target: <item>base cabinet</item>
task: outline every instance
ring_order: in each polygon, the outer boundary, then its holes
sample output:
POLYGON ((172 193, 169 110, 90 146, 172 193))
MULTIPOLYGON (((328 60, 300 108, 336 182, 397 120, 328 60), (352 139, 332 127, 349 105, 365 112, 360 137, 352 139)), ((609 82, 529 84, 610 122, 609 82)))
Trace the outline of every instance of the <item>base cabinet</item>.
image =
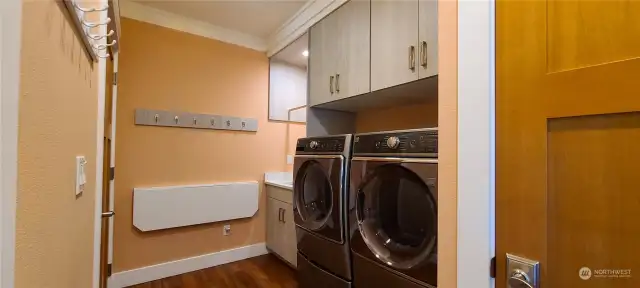
POLYGON ((272 186, 267 186, 267 229, 266 242, 267 248, 284 260, 288 262, 293 266, 297 266, 297 253, 295 228, 292 200, 293 200, 292 191, 272 186))

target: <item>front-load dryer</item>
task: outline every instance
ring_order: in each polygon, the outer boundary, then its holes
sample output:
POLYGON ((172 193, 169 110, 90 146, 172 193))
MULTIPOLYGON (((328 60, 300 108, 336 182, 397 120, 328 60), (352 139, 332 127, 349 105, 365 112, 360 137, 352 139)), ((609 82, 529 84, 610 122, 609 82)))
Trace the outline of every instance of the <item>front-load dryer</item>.
POLYGON ((350 177, 349 221, 351 229, 350 235, 353 260, 354 286, 370 288, 380 287, 409 288, 437 287, 437 128, 362 134, 355 134, 350 177))

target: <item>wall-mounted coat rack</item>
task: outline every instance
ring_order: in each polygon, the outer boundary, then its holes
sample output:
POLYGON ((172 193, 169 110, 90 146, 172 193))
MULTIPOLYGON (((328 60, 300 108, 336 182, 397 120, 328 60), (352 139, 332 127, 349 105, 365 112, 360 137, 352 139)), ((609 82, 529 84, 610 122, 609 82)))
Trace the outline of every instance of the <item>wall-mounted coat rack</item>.
POLYGON ((120 29, 119 25, 120 15, 119 11, 118 0, 108 0, 106 5, 95 8, 83 7, 75 0, 64 0, 64 3, 77 29, 81 33, 80 37, 83 43, 85 49, 93 61, 97 62, 99 58, 106 58, 110 57, 108 50, 117 51, 120 34, 120 29), (102 26, 107 26, 107 34, 94 33, 102 26), (87 18, 93 17, 96 21, 91 21, 87 18))
POLYGON ((251 131, 256 132, 258 127, 258 123, 257 119, 205 114, 201 114, 182 112, 176 112, 156 110, 136 109, 135 116, 135 125, 172 127, 189 128, 239 131, 251 131))

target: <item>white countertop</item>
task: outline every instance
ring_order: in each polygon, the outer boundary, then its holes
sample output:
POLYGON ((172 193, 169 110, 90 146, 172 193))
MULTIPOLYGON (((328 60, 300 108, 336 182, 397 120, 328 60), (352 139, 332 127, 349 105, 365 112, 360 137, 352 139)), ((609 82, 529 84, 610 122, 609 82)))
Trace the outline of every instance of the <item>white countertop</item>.
POLYGON ((292 190, 293 190, 293 177, 292 172, 269 172, 265 173, 265 184, 285 189, 292 190))

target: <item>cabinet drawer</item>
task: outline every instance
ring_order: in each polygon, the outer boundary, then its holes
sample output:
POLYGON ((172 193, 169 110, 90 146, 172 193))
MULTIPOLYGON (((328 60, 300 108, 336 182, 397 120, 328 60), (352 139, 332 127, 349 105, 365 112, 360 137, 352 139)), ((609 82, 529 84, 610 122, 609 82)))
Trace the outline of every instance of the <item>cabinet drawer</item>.
POLYGON ((267 189, 267 197, 271 198, 287 203, 292 204, 293 202, 293 191, 291 190, 286 189, 269 185, 266 185, 267 189))

